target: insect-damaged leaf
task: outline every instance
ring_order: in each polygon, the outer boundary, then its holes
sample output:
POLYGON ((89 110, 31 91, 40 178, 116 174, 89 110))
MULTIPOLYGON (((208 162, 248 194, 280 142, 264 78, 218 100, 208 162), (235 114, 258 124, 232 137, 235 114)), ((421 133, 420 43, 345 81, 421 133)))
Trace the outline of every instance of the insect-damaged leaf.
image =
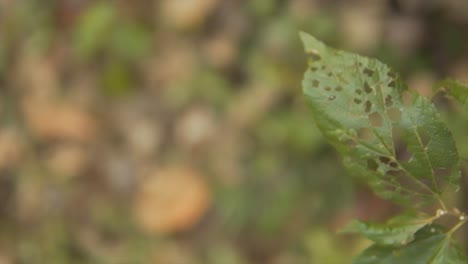
POLYGON ((441 120, 432 103, 420 95, 408 92, 405 85, 396 73, 377 60, 330 48, 310 35, 300 33, 306 52, 309 56, 309 65, 303 80, 303 91, 309 100, 316 123, 329 142, 342 154, 345 164, 350 171, 363 178, 380 197, 411 207, 417 207, 434 201, 448 184, 457 188, 460 174, 458 167, 458 154, 451 134, 441 120))
POLYGON ((468 264, 467 259, 455 241, 441 230, 435 226, 427 226, 415 234, 415 239, 410 243, 404 246, 393 246, 373 244, 354 260, 353 264, 430 264, 468 264))
POLYGON ((425 226, 431 223, 431 218, 426 215, 402 214, 404 215, 399 215, 389 220, 385 223, 373 223, 356 220, 353 220, 341 231, 345 233, 358 233, 373 241, 377 244, 384 245, 395 245, 400 246, 408 243, 412 241, 416 232, 425 226))

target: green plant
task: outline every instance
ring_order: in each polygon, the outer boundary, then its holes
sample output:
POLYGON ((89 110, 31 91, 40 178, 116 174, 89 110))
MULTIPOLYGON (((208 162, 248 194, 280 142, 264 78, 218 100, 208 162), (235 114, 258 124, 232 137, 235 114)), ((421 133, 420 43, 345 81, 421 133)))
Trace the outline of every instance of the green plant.
MULTIPOLYGON (((342 232, 358 233, 375 242, 354 260, 355 264, 374 263, 441 263, 468 263, 466 256, 453 238, 453 233, 468 220, 468 216, 456 208, 449 208, 444 198, 446 194, 452 194, 459 189, 459 180, 461 176, 458 152, 452 135, 440 118, 439 114, 430 100, 408 89, 396 73, 377 60, 330 48, 310 35, 301 33, 306 52, 309 57, 307 70, 303 80, 303 91, 310 102, 315 122, 327 140, 342 155, 345 165, 351 172, 368 184, 377 195, 402 206, 404 212, 383 223, 376 223, 354 220, 342 232), (453 216, 456 222, 448 228, 435 222, 444 216, 453 216), (427 212, 429 208, 434 210, 433 214, 427 212)), ((465 105, 468 96, 468 87, 450 79, 439 83, 437 87, 445 87, 447 93, 465 105)))

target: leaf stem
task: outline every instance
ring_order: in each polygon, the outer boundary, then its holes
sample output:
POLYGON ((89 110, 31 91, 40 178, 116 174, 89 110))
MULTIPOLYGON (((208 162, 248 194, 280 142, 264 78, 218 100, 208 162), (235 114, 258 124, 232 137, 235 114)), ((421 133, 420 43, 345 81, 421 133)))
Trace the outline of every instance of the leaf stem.
POLYGON ((446 212, 448 211, 446 206, 444 202, 439 195, 435 195, 437 200, 438 201, 440 205, 442 210, 446 212))
POLYGON ((460 216, 460 221, 447 232, 447 235, 451 236, 452 234, 464 224, 468 221, 468 219, 465 215, 461 215, 463 216, 460 216))
POLYGON ((450 236, 465 223, 468 222, 468 215, 467 215, 463 212, 462 212, 457 208, 453 208, 453 209, 449 211, 440 209, 437 210, 436 215, 428 219, 433 220, 437 219, 444 215, 450 215, 458 218, 458 223, 451 228, 446 234, 450 236))

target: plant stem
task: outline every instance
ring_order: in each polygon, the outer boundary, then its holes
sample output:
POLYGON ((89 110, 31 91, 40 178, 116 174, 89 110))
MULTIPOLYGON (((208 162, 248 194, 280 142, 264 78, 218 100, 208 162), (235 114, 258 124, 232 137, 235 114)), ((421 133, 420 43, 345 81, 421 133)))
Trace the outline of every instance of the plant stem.
POLYGON ((442 210, 444 210, 446 212, 448 211, 446 206, 444 202, 439 195, 436 195, 436 198, 440 205, 442 210))
POLYGON ((466 223, 468 219, 464 219, 460 221, 447 232, 447 235, 451 236, 453 233, 465 223, 466 223))

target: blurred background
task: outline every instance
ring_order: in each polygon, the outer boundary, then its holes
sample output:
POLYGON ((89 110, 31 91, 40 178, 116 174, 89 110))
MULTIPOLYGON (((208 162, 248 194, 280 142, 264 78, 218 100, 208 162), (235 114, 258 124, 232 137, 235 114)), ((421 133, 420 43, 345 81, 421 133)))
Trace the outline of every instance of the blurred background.
MULTIPOLYGON (((449 76, 468 83, 468 2, 464 0, 170 0, 99 1, 80 0, 0 0, 0 264, 73 263, 238 264, 256 264, 349 263, 351 257, 369 244, 363 239, 335 234, 352 217, 364 219, 384 219, 399 209, 380 200, 346 173, 338 156, 324 140, 315 127, 301 91, 301 80, 307 64, 297 32, 303 30, 335 47, 378 58, 401 72, 411 88, 429 96, 431 87, 437 79, 449 76)), ((461 114, 455 106, 442 104, 444 116, 461 147, 460 154, 468 158, 468 114, 461 114)), ((466 178, 461 191, 453 200, 468 201, 466 178)), ((468 211, 467 201, 459 206, 468 211)))

